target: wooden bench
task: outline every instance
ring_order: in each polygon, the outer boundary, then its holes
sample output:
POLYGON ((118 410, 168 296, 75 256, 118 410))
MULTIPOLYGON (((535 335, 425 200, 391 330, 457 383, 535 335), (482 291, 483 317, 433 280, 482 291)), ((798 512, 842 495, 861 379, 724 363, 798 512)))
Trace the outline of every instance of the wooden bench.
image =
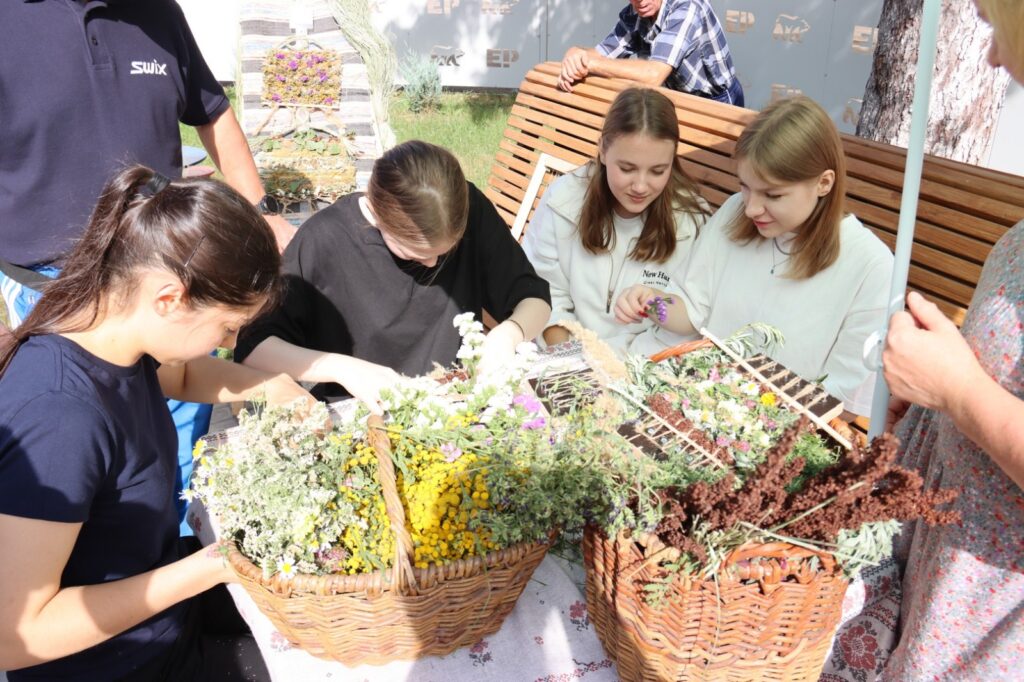
MULTIPOLYGON (((988 252, 1006 230, 1024 218, 1024 178, 933 157, 925 159, 908 286, 930 298, 959 325, 968 306, 988 252)), ((548 62, 533 68, 522 82, 485 191, 510 227, 525 228, 540 196, 555 172, 540 170, 531 186, 541 155, 546 154, 541 165, 578 166, 593 158, 605 112, 616 95, 633 82, 592 77, 575 86, 572 95, 556 89, 558 62, 548 62)), ((731 156, 736 138, 757 112, 663 89, 676 106, 681 134, 678 150, 687 171, 697 180, 707 201, 716 208, 739 189, 731 156)), ((890 248, 894 248, 906 154, 905 150, 843 134, 843 142, 848 162, 848 209, 875 232, 890 248)))

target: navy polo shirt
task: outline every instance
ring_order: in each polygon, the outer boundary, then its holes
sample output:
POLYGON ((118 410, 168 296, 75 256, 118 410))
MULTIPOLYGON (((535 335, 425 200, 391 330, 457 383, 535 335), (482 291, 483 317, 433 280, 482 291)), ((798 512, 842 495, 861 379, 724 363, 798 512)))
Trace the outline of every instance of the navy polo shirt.
POLYGON ((227 98, 203 59, 179 6, 172 0, 2 0, 0 8, 0 258, 22 266, 54 261, 69 251, 75 239, 81 235, 103 185, 123 164, 142 163, 172 177, 180 176, 182 165, 178 121, 194 126, 210 123, 229 107, 227 98))

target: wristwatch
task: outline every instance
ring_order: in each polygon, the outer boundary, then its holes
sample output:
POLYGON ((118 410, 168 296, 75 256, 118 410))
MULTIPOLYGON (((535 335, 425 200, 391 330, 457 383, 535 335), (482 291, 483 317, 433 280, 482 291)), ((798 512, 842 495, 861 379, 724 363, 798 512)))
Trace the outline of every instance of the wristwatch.
POLYGON ((263 196, 256 205, 257 209, 264 215, 279 215, 282 211, 282 206, 280 201, 275 197, 269 194, 264 194, 263 196))

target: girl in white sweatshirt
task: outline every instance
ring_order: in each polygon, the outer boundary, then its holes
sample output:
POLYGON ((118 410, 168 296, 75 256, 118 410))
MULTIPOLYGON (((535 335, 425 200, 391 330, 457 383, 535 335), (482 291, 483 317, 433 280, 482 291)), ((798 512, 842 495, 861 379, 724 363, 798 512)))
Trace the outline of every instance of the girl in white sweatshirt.
POLYGON ((595 160, 553 182, 543 196, 522 244, 537 273, 551 284, 552 314, 542 338, 550 345, 569 339, 569 332, 558 324, 570 319, 597 333, 617 350, 649 354, 679 342, 686 338, 643 319, 625 325, 616 321, 613 307, 620 294, 633 285, 641 285, 680 295, 679 283, 699 228, 709 212, 677 156, 678 124, 673 102, 654 89, 631 88, 620 93, 607 113, 595 160))
MULTIPOLYGON (((819 380, 827 391, 843 401, 848 411, 863 415, 869 414, 874 378, 861 359, 866 338, 884 325, 894 257, 885 244, 853 215, 845 214, 845 159, 839 134, 827 113, 811 99, 802 96, 781 101, 764 109, 739 137, 734 151, 741 192, 727 200, 704 227, 685 273, 681 272, 683 295, 664 307, 662 320, 647 319, 684 335, 704 327, 723 339, 750 322, 765 322, 783 331, 785 345, 771 351, 772 357, 808 381, 819 380)), ((648 299, 666 295, 658 287, 638 286, 625 292, 612 309, 627 326, 643 319, 648 299)))

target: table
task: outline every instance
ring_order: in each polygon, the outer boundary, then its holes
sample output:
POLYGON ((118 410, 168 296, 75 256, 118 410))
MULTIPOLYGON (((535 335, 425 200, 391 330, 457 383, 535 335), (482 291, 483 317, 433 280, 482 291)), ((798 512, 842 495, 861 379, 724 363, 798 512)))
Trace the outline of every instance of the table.
MULTIPOLYGON (((275 682, 359 681, 366 682, 408 680, 418 682, 458 682, 462 680, 560 682, 574 680, 598 682, 619 680, 614 664, 605 654, 587 613, 586 600, 581 591, 582 568, 549 555, 541 563, 499 633, 444 657, 427 657, 418 661, 349 668, 339 663, 319 659, 290 644, 262 614, 240 584, 227 587, 242 617, 249 625, 275 682)), ((852 583, 844 599, 842 620, 837 637, 841 647, 850 630, 863 629, 863 617, 892 612, 893 597, 879 587, 895 572, 891 560, 852 583)), ((578 369, 583 366, 579 345, 570 343, 548 350, 542 356, 533 375, 546 371, 578 369)), ((216 528, 198 500, 189 507, 188 520, 204 545, 215 541, 216 528)), ((861 682, 859 672, 840 659, 826 661, 823 679, 829 682, 861 682)), ((895 637, 879 637, 879 654, 887 655, 895 637)), ((340 413, 349 407, 346 402, 331 404, 331 410, 340 413)), ((226 412, 219 424, 222 429, 235 423, 226 412)), ((894 607, 898 613, 898 596, 894 607)))
MULTIPOLYGON (((618 679, 614 664, 605 654, 588 615, 584 596, 557 559, 549 555, 540 565, 498 633, 443 657, 427 657, 417 661, 402 661, 383 666, 366 665, 350 668, 336 662, 319 659, 289 643, 260 611, 241 585, 229 585, 228 590, 241 615, 250 627, 274 682, 299 682, 340 681, 367 682, 408 680, 418 682, 458 682, 462 680, 486 680, 496 682, 560 682, 574 680, 589 682, 612 682, 618 679)), ((188 520, 203 544, 213 543, 217 529, 198 500, 189 507, 188 520)))

